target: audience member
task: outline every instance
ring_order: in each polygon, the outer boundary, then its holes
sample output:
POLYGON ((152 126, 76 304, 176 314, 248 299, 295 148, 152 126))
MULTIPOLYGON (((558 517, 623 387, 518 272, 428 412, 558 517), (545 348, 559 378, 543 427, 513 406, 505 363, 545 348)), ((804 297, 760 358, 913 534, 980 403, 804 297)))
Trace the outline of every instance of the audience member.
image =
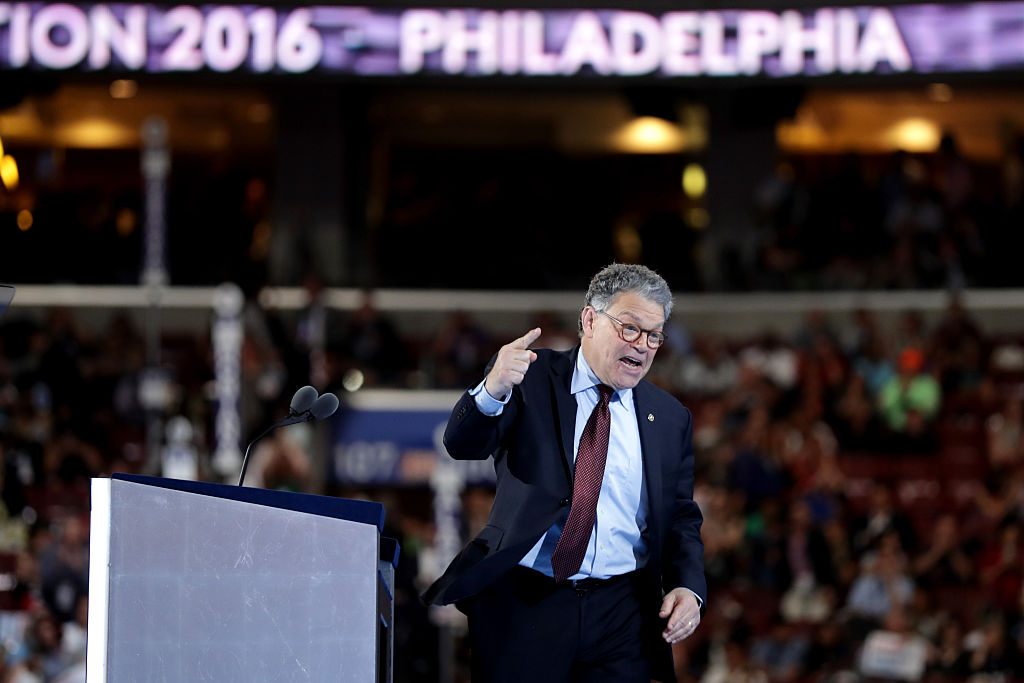
POLYGON ((858 668, 865 676, 910 681, 915 681, 921 678, 926 666, 929 647, 927 641, 909 627, 901 607, 893 607, 886 616, 882 627, 868 634, 861 651, 858 668))
POLYGON ((985 424, 987 440, 987 452, 989 463, 995 470, 1002 471, 1016 466, 1024 462, 1024 410, 1021 399, 1015 396, 1007 400, 1001 412, 990 415, 987 419, 985 424))
POLYGON ((884 619, 895 609, 903 610, 912 600, 914 589, 913 581, 907 572, 905 555, 900 547, 898 537, 894 532, 884 536, 877 550, 865 556, 862 562, 860 573, 854 581, 847 597, 846 607, 850 616, 849 622, 853 633, 862 638, 868 631, 880 627, 884 619))
POLYGON ((970 553, 960 537, 958 521, 954 514, 943 514, 936 521, 932 533, 930 545, 914 559, 911 569, 917 583, 925 587, 938 588, 950 585, 967 585, 974 576, 974 568, 970 553))
POLYGON ((888 486, 877 484, 872 487, 868 501, 868 507, 864 514, 853 520, 851 538, 853 549, 860 556, 876 549, 887 535, 895 533, 900 549, 908 553, 915 549, 917 536, 909 516, 895 505, 893 493, 888 486))
POLYGON ((898 367, 899 373, 893 377, 882 387, 878 399, 882 417, 890 433, 891 449, 901 451, 921 451, 933 446, 932 422, 938 414, 941 402, 941 387, 931 375, 924 371, 924 356, 920 350, 910 347, 900 353, 898 367))
POLYGON ((962 390, 976 388, 983 375, 983 342, 980 330, 964 309, 959 299, 954 297, 950 301, 942 319, 932 334, 931 345, 931 360, 944 393, 951 394, 962 390))
POLYGON ((39 568, 42 598, 49 611, 62 623, 75 618, 79 599, 88 593, 88 529, 76 516, 67 516, 59 527, 53 543, 44 549, 41 554, 39 568))

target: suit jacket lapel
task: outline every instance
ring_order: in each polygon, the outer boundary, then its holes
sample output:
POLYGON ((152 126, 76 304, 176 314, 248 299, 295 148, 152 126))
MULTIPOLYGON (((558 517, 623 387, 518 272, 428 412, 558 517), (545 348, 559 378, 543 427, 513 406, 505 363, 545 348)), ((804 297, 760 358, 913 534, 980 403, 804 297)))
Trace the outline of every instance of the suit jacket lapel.
POLYGON ((659 435, 657 423, 657 413, 650 388, 645 382, 640 382, 633 390, 634 402, 641 446, 644 477, 647 485, 649 508, 649 526, 653 533, 659 533, 662 521, 660 515, 662 509, 662 466, 660 453, 663 449, 659 448, 659 435))
POLYGON ((571 382, 579 349, 578 345, 574 350, 556 356, 556 360, 552 364, 552 373, 553 393, 556 398, 556 403, 559 431, 563 458, 571 485, 574 468, 574 435, 577 404, 575 399, 571 392, 571 382))

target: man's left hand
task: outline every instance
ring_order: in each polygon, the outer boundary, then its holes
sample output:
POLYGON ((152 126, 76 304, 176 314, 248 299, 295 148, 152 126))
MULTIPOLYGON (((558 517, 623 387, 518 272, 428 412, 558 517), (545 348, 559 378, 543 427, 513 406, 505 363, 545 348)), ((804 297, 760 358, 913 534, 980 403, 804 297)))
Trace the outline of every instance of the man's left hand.
POLYGON ((659 616, 668 620, 667 626, 662 635, 665 640, 670 643, 676 643, 690 636, 695 630, 700 621, 700 612, 697 598, 692 592, 684 588, 675 588, 664 597, 659 616))

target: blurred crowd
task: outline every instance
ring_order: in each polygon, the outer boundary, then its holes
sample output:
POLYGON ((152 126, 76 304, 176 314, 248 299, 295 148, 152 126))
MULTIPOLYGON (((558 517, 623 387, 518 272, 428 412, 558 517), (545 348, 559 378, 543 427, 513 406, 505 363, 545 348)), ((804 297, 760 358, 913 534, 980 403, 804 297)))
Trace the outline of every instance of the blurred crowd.
MULTIPOLYGON (((1024 349, 1015 339, 986 336, 955 298, 937 320, 909 310, 893 325, 882 325, 870 310, 842 316, 811 311, 796 334, 726 339, 671 324, 650 379, 678 396, 694 413, 698 500, 706 518, 704 529, 710 596, 703 626, 676 649, 682 679, 708 681, 901 679, 905 680, 1024 679, 1024 541, 1024 349)), ((207 334, 165 334, 159 400, 153 401, 142 332, 128 315, 114 315, 99 332, 63 309, 49 309, 39 318, 10 311, 0 327, 0 455, 3 461, 0 518, 0 682, 82 681, 87 605, 89 478, 119 471, 176 475, 183 452, 197 477, 219 479, 210 459, 214 410, 213 355, 207 334), (167 426, 157 458, 147 451, 147 428, 155 411, 167 426)), ((325 308, 313 282, 309 307, 289 315, 269 314, 251 300, 245 310, 241 357, 242 433, 247 440, 285 412, 290 388, 311 382, 340 394, 358 387, 465 388, 474 384, 501 340, 466 313, 450 312, 431 336, 414 340, 374 306, 372 296, 348 314, 325 308)), ((429 491, 403 494, 388 515, 403 546, 396 597, 396 681, 437 681, 437 633, 415 598, 433 535, 429 491)), ((315 489, 309 432, 288 430, 260 444, 249 473, 249 484, 297 490, 315 489)), ((538 345, 567 349, 576 343, 576 332, 557 315, 537 317, 545 333, 538 345)), ((486 520, 490 492, 477 489, 466 494, 466 533, 486 520)))
POLYGON ((702 628, 676 651, 682 677, 709 682, 788 680, 1018 680, 1024 678, 1024 439, 1022 412, 1024 369, 1016 340, 987 338, 954 298, 941 318, 929 326, 917 312, 906 312, 892 330, 881 329, 870 312, 860 311, 840 322, 813 312, 792 340, 768 336, 738 344, 698 336, 691 351, 664 362, 657 378, 694 411, 698 501, 705 515, 704 535, 710 600, 702 628))
MULTIPOLYGON (((456 287, 494 289, 573 289, 585 287, 592 262, 638 260, 662 273, 677 291, 776 291, 996 287, 1021 284, 1015 256, 1024 246, 1019 227, 1024 219, 1024 135, 1009 125, 999 133, 999 154, 986 158, 965 156, 953 134, 946 134, 932 153, 782 154, 746 198, 746 187, 738 192, 742 203, 724 222, 707 197, 686 198, 678 182, 684 164, 695 159, 665 158, 570 159, 531 154, 526 150, 408 156, 395 161, 406 165, 389 186, 380 221, 371 232, 379 242, 368 258, 377 285, 392 287, 456 287), (452 244, 472 244, 488 255, 488 269, 467 269, 452 244), (514 231, 530 250, 530 269, 520 268, 521 252, 501 245, 499 236, 514 231), (400 255, 388 246, 398 243, 407 245, 400 255)), ((731 183, 728 177, 710 180, 712 186, 731 183)))
POLYGON ((1024 218, 1024 137, 1008 128, 1002 135, 1002 156, 994 163, 980 163, 963 155, 953 134, 944 135, 935 154, 915 155, 900 151, 886 156, 801 156, 784 159, 754 193, 756 238, 723 253, 726 287, 741 289, 879 289, 991 287, 1019 285, 1019 271, 1012 257, 1023 245, 1018 228, 1024 218))

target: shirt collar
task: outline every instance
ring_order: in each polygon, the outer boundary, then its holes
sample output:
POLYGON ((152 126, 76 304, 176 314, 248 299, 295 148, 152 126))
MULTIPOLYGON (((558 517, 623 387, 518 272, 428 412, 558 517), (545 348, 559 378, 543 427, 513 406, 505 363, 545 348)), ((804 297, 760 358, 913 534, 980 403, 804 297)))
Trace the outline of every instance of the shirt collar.
MULTIPOLYGON (((580 392, 596 387, 601 381, 592 370, 585 357, 581 346, 577 354, 576 365, 573 374, 570 387, 571 392, 574 396, 580 392)), ((614 391, 612 401, 617 397, 619 402, 631 413, 633 413, 632 388, 614 391)))

